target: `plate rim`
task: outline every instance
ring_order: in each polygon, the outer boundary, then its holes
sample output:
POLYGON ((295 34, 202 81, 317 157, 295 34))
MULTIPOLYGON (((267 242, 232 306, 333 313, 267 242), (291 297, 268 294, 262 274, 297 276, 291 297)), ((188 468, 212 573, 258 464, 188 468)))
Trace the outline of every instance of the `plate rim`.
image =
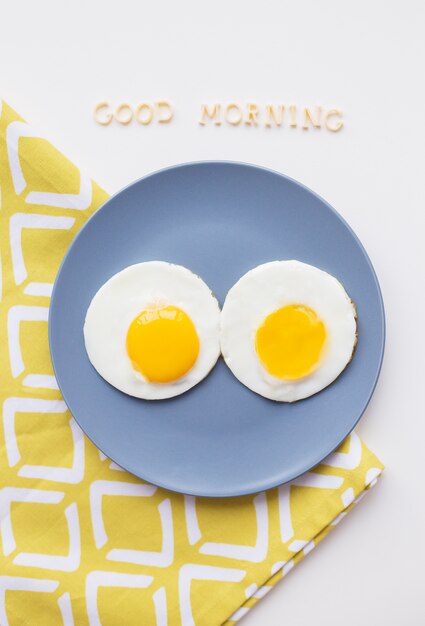
MULTIPOLYGON (((350 436, 364 414, 374 394, 381 373, 385 350, 386 340, 386 320, 385 307, 381 288, 374 268, 370 258, 360 239, 345 218, 326 200, 319 194, 304 184, 288 175, 268 167, 247 162, 232 160, 208 159, 184 162, 164 167, 144 175, 129 183, 107 198, 85 222, 75 236, 65 252, 54 280, 49 306, 48 321, 48 334, 49 352, 54 374, 62 397, 72 416, 87 437, 99 451, 121 468, 139 479, 175 493, 200 497, 217 498, 241 497, 263 492, 289 483, 317 466, 340 446, 346 438, 350 436), (281 177, 292 183, 316 197, 343 224, 355 241, 363 255, 371 273, 378 296, 380 315, 380 326, 382 330, 382 339, 379 354, 379 361, 369 393, 351 429, 325 455, 319 454, 320 458, 311 463, 301 472, 297 472, 285 481, 273 480, 259 489, 248 488, 235 491, 201 493, 197 491, 188 490, 182 491, 163 482, 148 477, 125 467, 115 460, 114 456, 106 452, 88 435, 78 419, 71 410, 70 405, 62 388, 56 365, 53 346, 51 319, 56 290, 64 266, 72 250, 88 223, 96 218, 108 203, 115 199, 115 197, 146 179, 177 169, 206 165, 223 165, 240 166, 262 171, 281 177)), ((92 186, 95 181, 91 180, 92 186)))

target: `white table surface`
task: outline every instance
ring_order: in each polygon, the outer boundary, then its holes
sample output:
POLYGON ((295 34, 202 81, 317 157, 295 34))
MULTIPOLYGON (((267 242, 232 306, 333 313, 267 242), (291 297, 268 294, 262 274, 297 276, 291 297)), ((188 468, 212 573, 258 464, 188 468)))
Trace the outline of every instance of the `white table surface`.
POLYGON ((388 327, 386 357, 376 393, 357 431, 388 466, 380 484, 304 562, 244 619, 245 626, 358 626, 422 626, 425 622, 423 587, 425 502, 423 468, 425 439, 424 382, 425 326, 424 267, 425 191, 424 160, 425 129, 424 74, 425 48, 425 4, 420 0, 293 1, 184 1, 76 0, 14 1, 4 5, 1 12, 0 83, 4 98, 111 193, 143 174, 174 163, 200 159, 236 159, 268 166, 298 179, 327 199, 348 221, 366 246, 379 277, 385 301, 388 327), (346 127, 339 133, 240 127, 201 128, 197 122, 201 102, 279 102, 342 108, 346 127), (100 127, 91 118, 92 107, 100 100, 136 102, 168 98, 177 109, 171 125, 143 127, 137 125, 100 127))

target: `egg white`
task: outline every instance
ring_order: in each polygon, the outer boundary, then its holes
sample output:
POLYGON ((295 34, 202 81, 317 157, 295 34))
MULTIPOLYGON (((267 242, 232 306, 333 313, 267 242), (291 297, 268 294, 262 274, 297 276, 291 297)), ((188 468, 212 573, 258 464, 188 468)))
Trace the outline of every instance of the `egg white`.
POLYGON ((267 398, 282 402, 293 402, 313 395, 333 382, 351 361, 357 338, 356 310, 353 303, 343 287, 335 277, 316 267, 294 260, 265 263, 247 272, 228 292, 221 314, 221 350, 226 363, 237 379, 253 391, 267 398), (325 324, 327 336, 325 346, 319 363, 313 372, 298 380, 285 380, 272 376, 261 363, 255 348, 255 336, 258 328, 269 314, 289 304, 300 304, 310 307, 325 324))
POLYGON ((217 301, 204 281, 185 267, 161 261, 153 261, 136 264, 128 267, 111 277, 98 291, 93 298, 88 308, 84 326, 84 337, 87 354, 91 362, 100 375, 113 386, 129 395, 150 400, 164 399, 182 394, 198 383, 208 374, 215 364, 220 354, 219 337, 220 308, 217 301), (145 309, 156 305, 161 306, 176 306, 185 312, 191 319, 196 329, 200 343, 198 358, 192 368, 178 380, 168 383, 152 383, 134 369, 126 350, 126 338, 129 326, 136 316, 145 309))

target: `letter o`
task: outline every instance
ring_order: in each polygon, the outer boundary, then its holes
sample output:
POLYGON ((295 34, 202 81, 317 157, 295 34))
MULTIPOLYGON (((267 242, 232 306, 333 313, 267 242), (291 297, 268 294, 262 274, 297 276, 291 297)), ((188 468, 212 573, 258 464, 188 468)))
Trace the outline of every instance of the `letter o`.
POLYGON ((239 125, 242 120, 243 114, 241 109, 237 104, 233 103, 229 104, 228 104, 225 110, 225 117, 227 122, 233 125, 239 125), (233 118, 228 117, 231 110, 235 110, 239 116, 238 118, 233 117, 233 118))
POLYGON ((153 118, 153 113, 154 113, 152 105, 148 103, 140 103, 137 107, 135 111, 135 116, 138 123, 144 125, 149 125, 153 118), (142 114, 144 110, 148 111, 148 116, 143 116, 142 114))
POLYGON ((132 109, 130 105, 126 103, 122 103, 116 108, 114 116, 115 116, 116 121, 123 125, 127 125, 132 121, 133 117, 133 113, 132 109), (126 114, 124 118, 121 114, 121 112, 126 110, 128 111, 127 116, 126 114))

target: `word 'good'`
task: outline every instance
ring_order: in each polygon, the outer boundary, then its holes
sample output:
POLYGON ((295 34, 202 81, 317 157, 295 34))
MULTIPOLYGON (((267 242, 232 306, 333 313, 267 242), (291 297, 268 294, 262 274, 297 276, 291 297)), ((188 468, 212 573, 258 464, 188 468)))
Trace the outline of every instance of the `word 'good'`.
POLYGON ((235 126, 242 124, 249 126, 256 126, 263 125, 267 127, 275 127, 288 126, 292 128, 301 128, 305 130, 312 128, 318 129, 325 128, 330 131, 337 132, 343 128, 342 111, 336 108, 326 109, 320 106, 310 107, 299 107, 295 105, 273 104, 268 104, 261 107, 255 103, 247 103, 243 104, 231 103, 225 105, 215 103, 210 105, 202 103, 199 121, 200 125, 214 124, 219 127, 223 122, 235 126))
POLYGON ((108 125, 114 120, 122 125, 127 125, 134 121, 142 125, 148 125, 153 121, 160 123, 168 123, 172 120, 174 112, 171 104, 166 101, 157 101, 152 103, 146 102, 142 102, 134 107, 127 103, 121 103, 114 109, 110 106, 108 102, 104 101, 97 104, 94 110, 94 118, 96 122, 102 125, 108 125))

